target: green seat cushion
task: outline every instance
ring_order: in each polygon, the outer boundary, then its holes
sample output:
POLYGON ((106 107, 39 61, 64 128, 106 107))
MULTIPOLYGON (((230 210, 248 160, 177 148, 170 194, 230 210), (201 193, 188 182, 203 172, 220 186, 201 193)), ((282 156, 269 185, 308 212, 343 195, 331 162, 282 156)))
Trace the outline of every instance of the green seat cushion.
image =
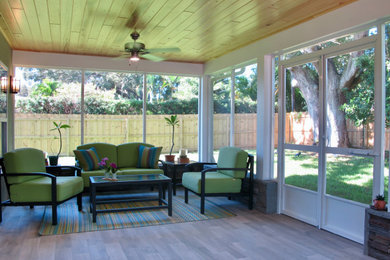
MULTIPOLYGON (((241 179, 237 178, 233 178, 221 173, 217 172, 207 172, 206 174, 205 193, 239 193, 241 189, 241 179)), ((184 172, 182 179, 182 185, 187 188, 197 193, 201 193, 201 172, 184 172)))
POLYGON ((106 169, 98 169, 100 170, 88 171, 82 171, 81 176, 84 182, 84 186, 87 187, 91 186, 90 185, 89 177, 92 176, 104 176, 105 170, 106 169))
POLYGON ((123 168, 119 169, 118 174, 121 175, 129 175, 146 174, 164 174, 163 170, 156 168, 141 168, 129 167, 127 168, 123 168))
POLYGON ((110 162, 115 163, 118 165, 117 151, 117 146, 112 144, 106 143, 90 143, 78 146, 77 145, 77 150, 84 150, 89 149, 92 147, 94 147, 95 148, 97 153, 100 160, 103 158, 107 157, 108 158, 110 162))
POLYGON ((73 151, 77 160, 78 161, 81 168, 85 171, 95 170, 100 168, 99 164, 100 160, 95 148, 91 146, 91 148, 83 150, 83 149, 73 151))
MULTIPOLYGON (((51 201, 51 179, 47 177, 41 177, 36 179, 17 184, 10 185, 10 198, 12 202, 44 202, 51 201)), ((62 201, 67 199, 78 194, 84 190, 83 181, 81 177, 56 177, 57 185, 57 201, 62 201)))
MULTIPOLYGON (((219 168, 246 168, 247 165, 248 153, 239 148, 235 147, 224 147, 220 149, 219 154, 217 166, 219 168)), ((246 172, 244 171, 222 170, 218 172, 231 176, 231 177, 244 179, 246 172)))
POLYGON ((158 162, 162 148, 163 147, 148 147, 141 145, 138 148, 139 151, 137 164, 137 168, 157 168, 158 162))
MULTIPOLYGON (((44 173, 46 172, 44 155, 42 151, 37 149, 31 148, 21 148, 4 154, 4 164, 6 171, 7 175, 12 175, 14 173, 28 173, 39 172, 44 173)), ((23 176, 11 177, 7 176, 7 180, 9 184, 13 184, 20 183, 38 178, 41 176, 23 176)))
POLYGON ((145 143, 138 142, 135 142, 131 143, 127 143, 121 144, 117 146, 118 162, 117 164, 119 168, 133 167, 137 167, 138 157, 139 152, 138 147, 141 145, 147 147, 153 147, 153 145, 145 143))

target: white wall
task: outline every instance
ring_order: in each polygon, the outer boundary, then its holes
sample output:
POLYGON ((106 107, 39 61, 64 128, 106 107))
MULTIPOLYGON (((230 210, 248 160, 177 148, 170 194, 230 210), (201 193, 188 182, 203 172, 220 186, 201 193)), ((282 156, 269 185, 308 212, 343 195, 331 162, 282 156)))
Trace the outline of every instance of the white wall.
POLYGON ((265 55, 270 54, 307 42, 320 38, 324 38, 328 35, 377 20, 383 17, 390 16, 390 0, 360 0, 344 7, 318 17, 314 19, 281 32, 220 57, 205 64, 205 74, 211 74, 235 65, 247 62, 255 57, 262 57, 265 55))
POLYGON ((129 66, 128 59, 118 59, 107 57, 62 54, 54 53, 31 52, 25 51, 13 51, 13 64, 15 67, 20 66, 39 67, 62 68, 82 69, 93 70, 106 70, 120 72, 144 72, 160 74, 178 74, 192 76, 199 76, 203 75, 204 69, 204 65, 202 64, 178 62, 154 62, 141 60, 136 63, 129 66))

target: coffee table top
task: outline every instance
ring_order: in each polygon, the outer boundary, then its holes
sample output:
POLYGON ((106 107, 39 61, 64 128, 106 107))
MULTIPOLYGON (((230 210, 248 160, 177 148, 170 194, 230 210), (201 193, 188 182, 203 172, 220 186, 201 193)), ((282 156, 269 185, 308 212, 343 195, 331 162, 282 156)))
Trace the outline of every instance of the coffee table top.
POLYGON ((172 180, 168 177, 162 174, 142 174, 138 175, 119 175, 117 176, 117 180, 110 180, 104 179, 104 176, 91 176, 90 179, 91 184, 115 183, 133 183, 148 182, 153 181, 151 182, 158 181, 168 181, 172 180))

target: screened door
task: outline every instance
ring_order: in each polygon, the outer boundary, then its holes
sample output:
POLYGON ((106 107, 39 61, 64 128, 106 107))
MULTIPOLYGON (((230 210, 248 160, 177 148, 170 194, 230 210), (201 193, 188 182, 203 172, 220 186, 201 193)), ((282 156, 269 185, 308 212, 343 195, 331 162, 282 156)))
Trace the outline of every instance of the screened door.
POLYGON ((373 42, 360 40, 356 42, 322 51, 291 59, 280 63, 279 71, 282 84, 282 93, 279 100, 279 127, 278 166, 281 199, 279 209, 283 213, 356 241, 363 242, 365 209, 371 204, 373 196, 383 192, 383 141, 380 137, 384 131, 384 103, 382 97, 384 93, 384 87, 374 82, 375 51, 373 42))

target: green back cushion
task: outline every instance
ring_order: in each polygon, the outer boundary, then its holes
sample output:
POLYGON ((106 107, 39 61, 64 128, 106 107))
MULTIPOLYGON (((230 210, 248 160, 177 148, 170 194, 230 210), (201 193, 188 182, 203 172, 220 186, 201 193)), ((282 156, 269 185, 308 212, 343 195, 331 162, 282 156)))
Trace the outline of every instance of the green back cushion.
POLYGON ((77 147, 77 150, 84 150, 94 147, 96 151, 99 158, 100 159, 106 157, 108 158, 110 162, 116 163, 118 165, 117 153, 117 149, 116 145, 105 143, 90 143, 82 145, 81 145, 77 147))
POLYGON ((6 170, 7 176, 7 180, 9 184, 21 183, 33 179, 40 178, 40 176, 26 176, 8 177, 14 173, 26 173, 41 172, 46 173, 44 153, 40 150, 32 148, 21 148, 4 154, 4 165, 6 170))
POLYGON ((87 171, 99 169, 99 165, 97 164, 101 161, 94 147, 84 150, 74 150, 74 153, 78 161, 81 168, 85 171, 87 171))
POLYGON ((148 147, 141 145, 140 145, 138 149, 139 151, 138 157, 137 168, 157 168, 157 166, 162 147, 148 147))
MULTIPOLYGON (((219 152, 219 156, 217 166, 219 168, 246 168, 248 153, 236 147, 222 147, 219 152)), ((220 172, 235 178, 244 178, 245 176, 245 171, 222 170, 218 172, 220 172)))
POLYGON ((117 164, 119 168, 134 167, 138 166, 137 165, 139 154, 138 156, 139 152, 138 147, 141 145, 147 147, 153 147, 153 145, 145 143, 138 142, 134 142, 132 143, 127 143, 121 144, 117 146, 118 156, 118 162, 117 164))

